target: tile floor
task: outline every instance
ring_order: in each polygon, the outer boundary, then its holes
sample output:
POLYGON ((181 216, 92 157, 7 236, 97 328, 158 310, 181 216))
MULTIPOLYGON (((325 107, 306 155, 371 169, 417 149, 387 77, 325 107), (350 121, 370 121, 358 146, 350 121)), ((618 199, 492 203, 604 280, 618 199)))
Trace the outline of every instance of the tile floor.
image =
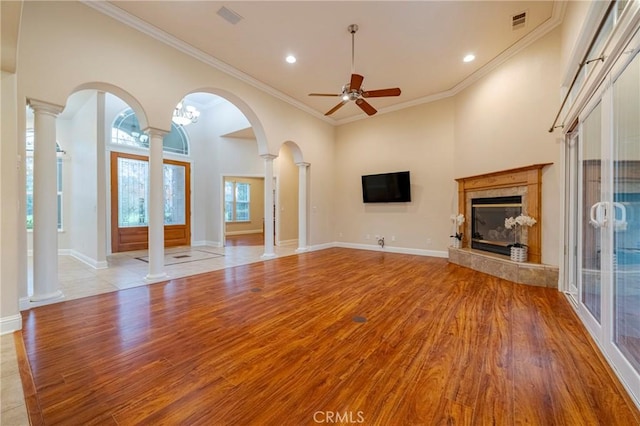
MULTIPOLYGON (((177 247, 165 249, 165 271, 169 277, 161 280, 149 281, 144 278, 148 271, 147 250, 115 254, 108 257, 108 268, 97 270, 70 256, 59 256, 59 266, 58 279, 64 297, 48 303, 57 303, 103 293, 160 282, 177 278, 262 261, 263 246, 229 246, 222 248, 203 246, 196 247, 177 247)), ((13 334, 2 335, 0 341, 0 380, 1 384, 0 403, 0 426, 18 426, 29 425, 18 368, 13 334)), ((276 246, 275 251, 276 258, 295 254, 295 246, 276 246)), ((32 292, 32 258, 29 257, 29 291, 32 292)))

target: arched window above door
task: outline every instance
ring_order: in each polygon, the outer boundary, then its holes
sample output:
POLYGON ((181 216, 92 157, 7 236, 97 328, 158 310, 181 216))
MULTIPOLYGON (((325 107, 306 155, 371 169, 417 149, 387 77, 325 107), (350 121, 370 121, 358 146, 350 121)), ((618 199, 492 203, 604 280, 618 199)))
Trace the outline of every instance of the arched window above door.
MULTIPOLYGON (((127 108, 120 113, 113 122, 112 131, 111 143, 117 145, 123 145, 133 147, 149 149, 149 137, 141 129, 135 113, 131 108, 127 108)), ((170 132, 163 138, 163 151, 165 152, 189 156, 189 148, 188 137, 182 126, 172 123, 170 132)))

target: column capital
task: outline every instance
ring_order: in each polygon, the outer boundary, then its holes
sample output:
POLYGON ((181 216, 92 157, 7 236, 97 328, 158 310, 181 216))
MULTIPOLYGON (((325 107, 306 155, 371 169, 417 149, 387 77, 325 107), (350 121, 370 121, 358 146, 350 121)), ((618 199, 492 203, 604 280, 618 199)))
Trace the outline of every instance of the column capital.
POLYGON ((163 138, 170 132, 157 128, 152 127, 148 127, 142 131, 148 134, 150 138, 157 137, 163 138))
POLYGON ((259 156, 267 161, 273 161, 273 159, 277 158, 277 155, 269 154, 264 154, 259 156))
POLYGON ((28 99, 28 104, 34 111, 34 113, 40 113, 56 117, 64 110, 64 107, 59 105, 54 104, 43 101, 32 99, 28 99))
POLYGON ((298 162, 294 164, 299 167, 303 167, 305 168, 310 166, 310 163, 304 162, 298 162))

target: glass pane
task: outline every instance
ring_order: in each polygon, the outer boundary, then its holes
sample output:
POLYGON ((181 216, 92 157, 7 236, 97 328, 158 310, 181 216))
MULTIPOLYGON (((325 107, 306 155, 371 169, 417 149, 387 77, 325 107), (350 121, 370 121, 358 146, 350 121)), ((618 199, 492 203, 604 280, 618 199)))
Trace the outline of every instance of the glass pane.
POLYGON ((58 158, 57 161, 57 191, 62 191, 62 158, 58 158))
POLYGON ((236 202, 236 220, 239 221, 248 221, 250 220, 249 209, 249 203, 240 202, 236 202))
POLYGON ((613 198, 614 268, 613 278, 614 286, 614 342, 635 369, 640 373, 640 118, 640 57, 638 54, 615 83, 613 91, 614 147, 613 180, 614 194, 613 198))
POLYGON ((119 114, 112 127, 112 143, 143 148, 148 148, 148 137, 141 129, 137 118, 132 109, 128 108, 119 114))
POLYGON ((178 126, 172 123, 171 130, 163 139, 163 152, 170 152, 185 155, 189 154, 187 139, 186 134, 182 126, 178 126))
POLYGON ((164 221, 165 225, 178 224, 182 225, 186 224, 186 219, 185 205, 186 207, 185 192, 186 187, 185 178, 185 167, 180 165, 164 164, 164 221))
MULTIPOLYGON (((141 130, 139 122, 135 113, 131 108, 127 108, 118 115, 114 121, 111 132, 112 143, 115 144, 145 148, 149 147, 149 136, 141 130)), ((163 151, 185 155, 189 155, 188 138, 183 128, 172 123, 171 130, 163 139, 163 151)))
POLYGON ((249 202, 250 196, 250 188, 249 184, 245 183, 237 183, 236 186, 236 201, 239 202, 249 202))
POLYGON ((225 181, 225 201, 228 202, 233 202, 234 198, 234 183, 232 182, 225 181))
POLYGON ((27 193, 26 196, 26 228, 29 229, 33 229, 33 194, 31 193, 27 193))
POLYGON ((58 230, 61 230, 62 228, 62 194, 60 191, 57 195, 57 226, 58 230))
POLYGON ((582 235, 582 262, 581 266, 582 302, 599 323, 601 315, 601 232, 600 228, 590 221, 591 213, 598 214, 601 195, 601 105, 599 104, 583 122, 583 149, 584 153, 582 167, 582 209, 581 213, 582 235))
POLYGON ((33 192, 33 158, 31 155, 27 155, 26 160, 26 190, 29 194, 33 192))
POLYGON ((229 222, 232 221, 233 221, 233 203, 232 201, 230 202, 225 202, 225 221, 229 222))
POLYGON ((119 227, 148 226, 148 162, 144 161, 118 157, 118 223, 119 227))

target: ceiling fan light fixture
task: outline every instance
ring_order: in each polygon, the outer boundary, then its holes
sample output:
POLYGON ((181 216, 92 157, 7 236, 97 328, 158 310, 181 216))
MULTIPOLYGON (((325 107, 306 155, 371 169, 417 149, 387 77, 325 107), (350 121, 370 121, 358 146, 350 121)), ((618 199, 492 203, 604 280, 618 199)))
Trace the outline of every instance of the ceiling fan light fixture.
POLYGON ((341 98, 341 102, 325 113, 325 117, 331 115, 344 105, 350 101, 354 101, 357 106, 369 116, 376 114, 377 110, 367 102, 364 98, 376 97, 399 96, 401 92, 400 88, 394 88, 363 91, 362 86, 364 76, 355 73, 355 34, 359 28, 357 24, 350 24, 347 29, 351 35, 352 47, 351 51, 352 55, 352 71, 349 83, 342 86, 342 91, 338 94, 316 93, 310 93, 309 96, 327 96, 331 97, 338 96, 341 98))

